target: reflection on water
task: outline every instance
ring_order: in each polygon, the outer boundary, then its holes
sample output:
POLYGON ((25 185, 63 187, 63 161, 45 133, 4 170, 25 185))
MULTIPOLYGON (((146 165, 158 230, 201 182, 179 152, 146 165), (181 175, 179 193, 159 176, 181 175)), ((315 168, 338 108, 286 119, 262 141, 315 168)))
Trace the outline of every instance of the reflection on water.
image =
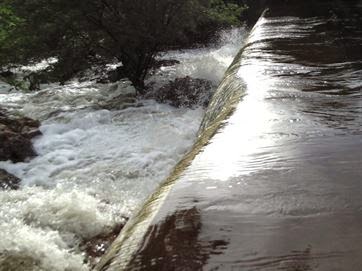
MULTIPOLYGON (((361 6, 345 1, 287 1, 289 5, 273 6, 254 28, 245 47, 232 66, 214 99, 204 121, 203 130, 219 114, 227 99, 219 96, 221 90, 227 96, 236 91, 232 88, 245 88, 245 95, 236 107, 234 113, 223 123, 222 127, 183 172, 164 201, 153 201, 153 206, 160 204, 151 224, 137 227, 148 227, 144 238, 127 267, 136 270, 151 270, 154 263, 158 270, 204 270, 285 270, 289 271, 312 270, 325 271, 362 270, 362 189, 362 105, 361 6), (213 240, 223 240, 222 249, 217 253, 206 250, 204 244, 212 244, 213 240)), ((122 243, 119 250, 122 257, 122 243)))
POLYGON ((149 239, 152 243, 145 246, 145 249, 140 250, 132 261, 131 265, 145 265, 149 271, 166 271, 171 270, 188 271, 201 270, 205 264, 210 255, 215 255, 222 254, 222 250, 227 246, 227 242, 223 240, 202 241, 198 239, 202 226, 200 213, 195 207, 188 210, 180 210, 171 215, 166 217, 162 223, 152 226, 147 233, 149 239))

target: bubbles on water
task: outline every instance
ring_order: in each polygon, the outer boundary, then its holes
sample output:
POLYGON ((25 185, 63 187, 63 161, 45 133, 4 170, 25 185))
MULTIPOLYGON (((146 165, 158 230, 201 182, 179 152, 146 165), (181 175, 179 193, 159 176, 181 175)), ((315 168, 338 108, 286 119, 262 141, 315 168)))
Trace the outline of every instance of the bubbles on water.
POLYGON ((40 188, 26 188, 19 191, 0 192, 0 200, 1 204, 0 211, 1 216, 0 227, 0 250, 1 254, 0 261, 0 266, 8 266, 10 270, 86 270, 87 268, 83 261, 83 256, 79 250, 69 248, 75 247, 78 238, 84 235, 88 236, 98 232, 106 230, 105 225, 111 225, 112 221, 106 212, 102 212, 94 199, 84 193, 77 191, 66 193, 60 189, 48 190, 40 188), (24 266, 24 258, 30 260, 31 267, 24 266), (38 268, 34 269, 34 263, 38 268))
POLYGON ((216 84, 220 82, 226 70, 233 60, 235 56, 241 47, 245 33, 243 29, 235 28, 230 30, 221 32, 217 45, 213 49, 207 48, 198 50, 196 54, 192 51, 191 52, 192 56, 189 56, 190 52, 185 51, 184 56, 185 60, 180 63, 176 68, 176 72, 177 76, 189 76, 209 80, 216 84))
MULTIPOLYGON (((22 188, 18 191, 0 192, 0 265, 20 271, 20 262, 26 270, 26 264, 38 270, 88 270, 89 266, 84 264, 85 254, 77 248, 82 241, 112 230, 114 226, 123 222, 124 217, 129 217, 135 209, 168 175, 174 166, 193 144, 204 112, 201 108, 192 109, 176 108, 149 100, 140 101, 144 106, 111 111, 99 109, 96 105, 103 101, 131 91, 129 83, 121 82, 116 86, 96 84, 89 82, 71 82, 64 86, 48 85, 38 92, 25 94, 17 91, 0 93, 0 106, 43 120, 41 128, 43 135, 33 142, 39 156, 26 163, 0 162, 0 167, 22 179, 22 188)), ((212 48, 189 50, 166 53, 164 57, 178 59, 181 63, 171 68, 171 77, 191 76, 210 80, 217 84, 240 47, 243 31, 238 29, 221 33, 219 43, 212 48)), ((152 79, 159 81, 165 80, 158 75, 152 79)))
POLYGON ((90 238, 110 229, 125 217, 129 217, 132 212, 155 188, 168 174, 176 163, 193 143, 203 113, 202 109, 178 109, 151 101, 144 101, 144 106, 139 108, 131 108, 119 111, 97 110, 82 110, 64 113, 44 121, 41 128, 44 135, 33 142, 39 156, 27 163, 0 162, 1 167, 20 177, 24 188, 20 191, 0 192, 0 212, 4 218, 0 226, 0 233, 9 236, 18 236, 17 232, 22 231, 24 235, 9 243, 4 241, 0 251, 9 250, 12 256, 16 251, 22 251, 22 255, 30 255, 46 266, 45 270, 57 270, 44 261, 60 261, 59 266, 75 260, 79 265, 73 269, 80 271, 83 257, 77 249, 77 240, 90 238), (47 249, 51 250, 44 259, 40 255, 47 249), (37 253, 31 254, 32 246, 37 253))
MULTIPOLYGON (((241 48, 246 32, 244 28, 232 28, 232 29, 221 31, 217 40, 212 46, 198 49, 193 49, 178 51, 170 51, 159 57, 162 59, 174 59, 180 61, 180 63, 172 67, 165 67, 161 70, 161 74, 157 72, 156 76, 164 76, 166 80, 171 80, 182 77, 189 76, 195 78, 205 79, 211 81, 216 85, 221 81, 226 70, 232 62, 235 56, 241 48)), ((149 81, 154 80, 154 77, 150 77, 149 81)))

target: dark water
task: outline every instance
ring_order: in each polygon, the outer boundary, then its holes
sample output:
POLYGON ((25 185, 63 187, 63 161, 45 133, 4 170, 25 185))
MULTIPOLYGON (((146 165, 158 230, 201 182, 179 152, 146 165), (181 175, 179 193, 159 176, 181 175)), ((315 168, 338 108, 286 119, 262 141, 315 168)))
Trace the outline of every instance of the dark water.
POLYGON ((291 1, 289 5, 273 5, 255 26, 242 53, 235 61, 231 78, 225 79, 235 81, 232 85, 241 87, 245 92, 232 115, 225 121, 219 131, 180 174, 175 183, 168 184, 144 207, 150 212, 137 217, 116 244, 109 256, 99 267, 109 270, 284 270, 362 271, 362 53, 361 5, 355 1, 300 1, 298 5, 291 1))

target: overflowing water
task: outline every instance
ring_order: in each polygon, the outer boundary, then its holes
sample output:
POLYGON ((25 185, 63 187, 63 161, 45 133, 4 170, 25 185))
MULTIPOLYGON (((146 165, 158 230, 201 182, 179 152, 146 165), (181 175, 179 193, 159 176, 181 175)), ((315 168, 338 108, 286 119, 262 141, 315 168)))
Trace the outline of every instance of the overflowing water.
MULTIPOLYGON (((14 113, 19 113, 43 121, 40 130, 44 134, 34 140, 34 147, 39 155, 31 161, 23 163, 0 162, 0 167, 22 179, 21 190, 0 192, 0 266, 21 258, 25 271, 28 264, 35 270, 88 270, 90 266, 85 262, 86 256, 79 248, 80 243, 100 234, 109 232, 118 224, 122 224, 169 173, 173 167, 194 142, 204 111, 200 106, 194 109, 176 108, 150 100, 138 100, 136 105, 125 109, 105 110, 100 105, 109 102, 113 97, 134 91, 128 82, 120 82, 115 86, 97 84, 91 81, 82 82, 74 81, 63 86, 53 85, 42 85, 42 91, 27 93, 12 90, 4 83, 0 83, 0 106, 14 113)), ((239 48, 244 33, 239 28, 222 33, 219 43, 208 48, 168 52, 160 58, 180 60, 179 64, 169 67, 162 67, 149 81, 165 82, 178 77, 189 76, 211 80, 217 84, 239 48)))
MULTIPOLYGON (((181 62, 177 65, 169 67, 162 67, 155 75, 155 76, 160 84, 179 77, 188 76, 208 80, 217 86, 223 77, 226 69, 232 62, 236 54, 237 54, 243 43, 246 32, 244 29, 238 28, 233 28, 233 29, 221 31, 217 43, 209 47, 189 50, 177 51, 170 51, 160 55, 159 59, 173 59, 181 62)), ((155 78, 153 76, 147 80, 151 80, 155 78)))
POLYGON ((228 70, 207 111, 202 133, 192 152, 180 164, 165 184, 147 203, 137 217, 131 221, 95 270, 105 271, 134 270, 156 271, 161 270, 191 270, 336 271, 362 271, 362 194, 362 91, 361 87, 362 69, 362 27, 360 1, 268 1, 271 7, 258 21, 242 50, 228 70))

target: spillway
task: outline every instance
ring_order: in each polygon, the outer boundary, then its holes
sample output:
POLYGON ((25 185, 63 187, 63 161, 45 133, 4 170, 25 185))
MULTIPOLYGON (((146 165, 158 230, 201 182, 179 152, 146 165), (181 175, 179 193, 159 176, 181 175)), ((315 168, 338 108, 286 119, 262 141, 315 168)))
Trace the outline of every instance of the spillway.
POLYGON ((362 4, 358 1, 271 1, 251 32, 245 44, 228 70, 207 111, 194 147, 176 167, 171 175, 146 202, 137 215, 132 218, 95 270, 261 270, 317 270, 322 271, 345 270, 362 270, 362 85, 361 24, 362 4))

